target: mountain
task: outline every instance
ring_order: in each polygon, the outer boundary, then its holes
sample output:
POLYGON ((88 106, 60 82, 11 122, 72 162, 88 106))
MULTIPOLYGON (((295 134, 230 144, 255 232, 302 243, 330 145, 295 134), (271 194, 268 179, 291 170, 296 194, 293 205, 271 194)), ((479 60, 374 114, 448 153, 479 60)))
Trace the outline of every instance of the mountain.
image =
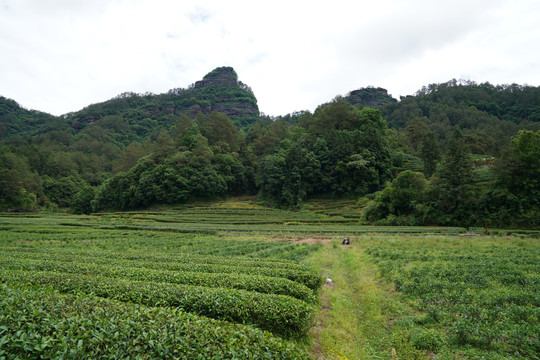
POLYGON ((259 119, 259 112, 256 98, 250 87, 238 80, 238 75, 232 67, 218 67, 187 88, 175 88, 164 94, 141 94, 127 92, 107 101, 90 105, 81 110, 56 117, 42 112, 24 109, 12 100, 0 97, 0 139, 15 136, 31 136, 45 133, 52 130, 67 130, 77 133, 90 124, 101 123, 110 131, 115 132, 122 131, 120 145, 126 145, 135 140, 141 141, 157 130, 170 128, 181 114, 193 119, 200 113, 207 115, 214 111, 226 114, 239 128, 246 128, 259 119))
POLYGON ((318 196, 367 198, 366 219, 391 224, 411 225, 426 224, 483 224, 487 220, 500 226, 538 223, 540 193, 534 179, 538 172, 540 128, 540 87, 481 84, 452 81, 425 87, 413 95, 394 100, 385 89, 372 87, 355 90, 318 107, 313 113, 306 111, 273 118, 260 115, 255 96, 231 67, 219 67, 186 88, 173 89, 163 94, 124 93, 114 98, 59 117, 22 108, 13 100, 0 98, 0 209, 70 208, 77 212, 143 208, 156 204, 171 204, 258 193, 260 199, 279 207, 300 208, 307 198, 318 196), (411 198, 423 201, 412 208, 411 198))
POLYGON ((49 130, 61 128, 68 128, 68 123, 52 115, 38 111, 25 109, 13 100, 0 96, 0 139, 6 138, 17 135, 34 135, 45 132, 49 130))
POLYGON ((192 119, 200 112, 207 115, 214 111, 223 113, 230 117, 238 127, 248 127, 258 119, 259 111, 256 98, 251 88, 238 80, 238 76, 232 67, 219 67, 204 76, 202 80, 198 81, 186 88, 171 89, 167 93, 158 95, 148 94, 125 93, 105 102, 91 105, 80 111, 66 115, 72 126, 77 132, 88 124, 97 122, 109 116, 119 116, 128 124, 133 139, 143 139, 157 129, 169 129, 180 115, 185 115, 192 119))
POLYGON ((370 107, 379 108, 387 104, 392 104, 397 103, 396 99, 389 95, 386 89, 378 87, 368 87, 351 91, 345 98, 349 102, 354 105, 366 106, 370 107))
POLYGON ((457 127, 463 131, 467 145, 473 153, 478 154, 500 155, 510 144, 510 138, 520 130, 540 130, 540 87, 513 84, 509 85, 493 85, 489 83, 478 84, 470 81, 460 81, 452 80, 445 83, 428 85, 424 87, 415 94, 400 98, 400 102, 391 102, 382 106, 381 110, 389 128, 395 129, 402 134, 401 144, 410 149, 413 153, 417 152, 423 135, 428 132, 433 132, 441 143, 445 143, 452 132, 453 128, 457 127))

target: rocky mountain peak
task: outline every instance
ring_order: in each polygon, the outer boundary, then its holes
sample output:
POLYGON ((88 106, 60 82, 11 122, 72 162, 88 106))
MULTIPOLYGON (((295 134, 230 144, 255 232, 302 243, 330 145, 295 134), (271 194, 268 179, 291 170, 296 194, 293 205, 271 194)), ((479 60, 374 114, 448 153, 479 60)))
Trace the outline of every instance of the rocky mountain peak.
POLYGON ((386 89, 378 87, 368 87, 351 91, 346 98, 351 104, 357 105, 357 104, 365 106, 374 107, 379 107, 385 104, 397 102, 398 101, 389 95, 386 89))
POLYGON ((219 67, 204 76, 202 80, 196 82, 194 85, 195 88, 200 88, 210 86, 217 86, 224 87, 237 86, 239 85, 238 76, 234 69, 231 67, 219 67))

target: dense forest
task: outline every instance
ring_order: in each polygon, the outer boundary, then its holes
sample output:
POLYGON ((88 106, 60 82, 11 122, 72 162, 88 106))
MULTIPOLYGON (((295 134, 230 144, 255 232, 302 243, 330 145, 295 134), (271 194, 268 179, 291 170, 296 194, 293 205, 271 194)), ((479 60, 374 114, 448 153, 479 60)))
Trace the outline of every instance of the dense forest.
POLYGON ((222 67, 214 70, 189 87, 174 89, 164 94, 145 94, 125 93, 114 98, 59 117, 22 108, 15 101, 0 97, 0 211, 22 211, 67 209, 78 214, 115 209, 124 210, 249 194, 276 207, 299 209, 310 197, 350 197, 365 205, 365 222, 394 225, 436 225, 538 227, 540 220, 540 88, 531 86, 478 84, 453 80, 443 84, 433 84, 397 101, 380 88, 358 89, 319 106, 314 112, 304 111, 277 117, 260 114, 253 91, 240 81, 233 68, 222 67))

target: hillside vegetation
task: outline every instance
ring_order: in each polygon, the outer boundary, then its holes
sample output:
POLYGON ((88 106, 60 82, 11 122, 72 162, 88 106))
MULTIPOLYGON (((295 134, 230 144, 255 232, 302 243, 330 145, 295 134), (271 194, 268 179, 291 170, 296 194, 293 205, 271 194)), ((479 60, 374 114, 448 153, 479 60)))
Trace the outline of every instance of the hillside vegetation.
POLYGON ((383 225, 425 225, 535 227, 539 224, 540 187, 539 182, 540 88, 514 85, 497 86, 453 81, 443 84, 433 84, 398 102, 380 88, 357 89, 318 107, 313 113, 306 111, 273 118, 259 114, 255 95, 230 66, 216 69, 185 89, 179 88, 160 95, 125 93, 115 98, 60 117, 20 108, 14 101, 2 98, 0 104, 0 209, 12 211, 65 208, 77 213, 111 210, 133 210, 161 204, 180 204, 243 195, 257 195, 260 201, 279 208, 301 209, 309 198, 319 197, 352 199, 365 207, 363 221, 383 225))

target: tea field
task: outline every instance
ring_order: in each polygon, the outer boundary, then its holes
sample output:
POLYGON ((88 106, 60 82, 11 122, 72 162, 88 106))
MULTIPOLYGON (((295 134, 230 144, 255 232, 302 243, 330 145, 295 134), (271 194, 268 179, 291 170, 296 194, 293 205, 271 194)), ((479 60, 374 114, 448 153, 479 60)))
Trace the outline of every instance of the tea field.
POLYGON ((384 277, 395 284, 395 288, 415 303, 421 314, 411 319, 402 319, 398 321, 410 321, 423 326, 410 334, 418 347, 443 355, 456 353, 473 358, 486 357, 498 358, 503 355, 509 358, 538 359, 540 355, 540 249, 537 241, 516 240, 510 241, 504 238, 487 241, 447 241, 437 244, 424 244, 413 247, 403 243, 390 247, 386 246, 370 247, 365 251, 377 264, 384 277))
POLYGON ((50 217, 18 217, 1 218, 0 254, 0 358, 202 358, 303 359, 309 356, 294 343, 306 334, 312 324, 317 302, 317 294, 322 280, 316 269, 298 262, 319 246, 219 237, 209 235, 147 230, 120 229, 80 226, 73 225, 82 219, 68 216, 50 217))
POLYGON ((310 210, 293 213, 261 207, 249 202, 228 202, 134 212, 94 214, 86 217, 63 214, 0 214, 0 359, 52 358, 81 359, 143 359, 147 358, 226 359, 538 359, 540 326, 540 242, 537 232, 510 235, 510 231, 496 230, 497 236, 477 236, 482 230, 467 229, 453 228, 369 227, 357 223, 355 206, 348 201, 333 209, 327 200, 310 205, 310 210), (339 245, 344 235, 351 238, 351 246, 339 245))
POLYGON ((331 246, 313 255, 313 261, 321 265, 325 274, 334 281, 322 289, 323 309, 319 319, 323 327, 314 332, 322 354, 335 354, 328 358, 367 359, 540 359, 540 242, 538 238, 522 236, 480 236, 476 237, 425 235, 366 236, 352 239, 351 247, 341 246, 336 239, 331 246))

